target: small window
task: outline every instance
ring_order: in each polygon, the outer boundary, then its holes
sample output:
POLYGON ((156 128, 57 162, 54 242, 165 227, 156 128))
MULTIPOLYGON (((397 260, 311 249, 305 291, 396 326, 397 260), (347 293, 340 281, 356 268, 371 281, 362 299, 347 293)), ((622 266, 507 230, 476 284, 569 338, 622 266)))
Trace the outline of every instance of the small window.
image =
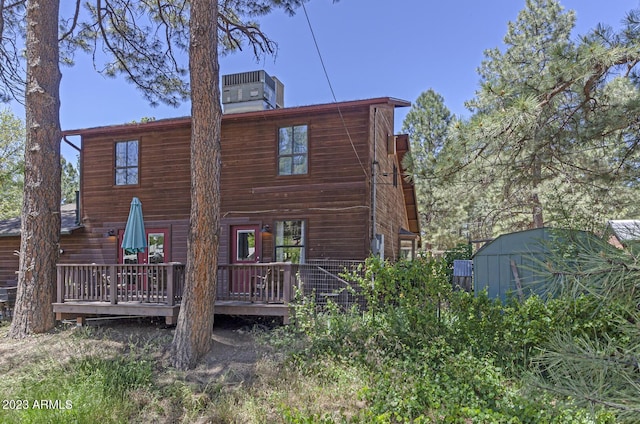
POLYGON ((157 264, 165 262, 165 233, 163 232, 148 233, 148 264, 157 264))
POLYGON ((307 174, 308 170, 308 133, 306 124, 299 126, 285 127, 279 129, 278 155, 278 175, 294 175, 307 174))
POLYGON ((255 262, 256 249, 256 245, 255 230, 237 230, 236 235, 236 262, 255 262))
MULTIPOLYGON (((168 229, 152 229, 146 228, 147 242, 147 247, 144 252, 136 252, 125 249, 119 249, 118 258, 118 263, 127 264, 155 264, 166 263, 170 261, 170 233, 168 229)), ((118 231, 118 241, 117 245, 121 247, 124 229, 118 231)))
POLYGON ((415 240, 401 239, 400 242, 400 259, 411 260, 415 259, 415 240))
POLYGON ((304 263, 305 259, 305 250, 304 221, 277 221, 275 224, 275 253, 276 261, 281 262, 304 263))
POLYGON ((115 147, 115 185, 133 185, 138 184, 139 158, 138 140, 133 140, 131 141, 124 141, 116 142, 115 147))
POLYGON ((393 168, 393 187, 398 187, 398 168, 394 163, 393 168))

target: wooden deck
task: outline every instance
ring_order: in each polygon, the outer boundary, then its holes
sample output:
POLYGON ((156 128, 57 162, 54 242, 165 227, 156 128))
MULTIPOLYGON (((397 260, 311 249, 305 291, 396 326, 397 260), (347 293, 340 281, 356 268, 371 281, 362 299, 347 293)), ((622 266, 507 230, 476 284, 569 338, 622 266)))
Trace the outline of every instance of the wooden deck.
MULTIPOLYGON (((125 316, 146 316, 165 317, 165 321, 169 325, 175 324, 179 313, 180 305, 169 306, 165 304, 136 302, 123 302, 114 306, 106 302, 92 301, 70 301, 63 303, 53 303, 57 320, 72 319, 82 324, 87 316, 106 316, 110 315, 125 316)), ((271 316, 282 317, 286 324, 289 320, 289 305, 281 304, 248 303, 243 301, 232 301, 218 300, 215 304, 215 313, 221 315, 260 316, 271 316)))
POLYGON ((164 317, 168 325, 175 324, 179 311, 180 305, 169 306, 165 304, 158 303, 124 302, 113 305, 107 302, 93 301, 69 301, 62 303, 54 303, 53 306, 57 320, 72 319, 76 319, 79 324, 83 323, 85 318, 91 316, 105 316, 109 315, 126 316, 155 316, 164 317))
MULTIPOLYGON (((87 316, 155 316, 164 317, 168 325, 175 324, 178 316, 184 283, 185 268, 183 264, 172 263, 152 265, 130 265, 58 264, 57 287, 57 301, 52 305, 57 320, 76 319, 81 324, 87 316)), ((262 264, 220 266, 218 270, 217 298, 215 305, 215 314, 267 316, 282 316, 284 323, 289 323, 289 304, 296 286, 296 278, 292 263, 270 263, 262 264)))

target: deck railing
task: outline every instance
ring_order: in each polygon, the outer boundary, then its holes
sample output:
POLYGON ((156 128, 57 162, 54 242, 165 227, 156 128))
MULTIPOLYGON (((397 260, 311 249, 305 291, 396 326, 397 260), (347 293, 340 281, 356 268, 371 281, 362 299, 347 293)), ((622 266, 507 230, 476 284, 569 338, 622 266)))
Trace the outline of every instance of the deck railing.
POLYGON ((259 303, 289 303, 293 297, 297 281, 296 276, 297 266, 290 263, 258 263, 254 264, 244 264, 222 265, 218 267, 217 300, 241 301, 259 303))
MULTIPOLYGON (((276 263, 218 265, 217 300, 259 303, 274 303, 289 304, 294 297, 296 287, 306 296, 315 295, 315 301, 320 305, 330 299, 345 307, 362 302, 359 287, 356 283, 343 279, 342 273, 354 268, 361 262, 351 261, 334 261, 326 260, 311 262, 306 264, 276 263)), ((58 264, 57 289, 57 303, 69 301, 97 301, 114 303, 135 301, 162 304, 173 306, 181 302, 185 278, 185 265, 178 263, 167 264, 143 264, 137 265, 109 264, 58 264)))
MULTIPOLYGON (((133 265, 113 264, 58 264, 57 279, 57 303, 63 303, 67 301, 102 301, 114 304, 134 301, 166 304, 172 306, 181 302, 185 277, 185 264, 137 264, 133 265)), ((269 263, 262 264, 222 265, 218 267, 217 300, 223 300, 271 303, 289 303, 293 296, 293 289, 296 283, 296 266, 289 263, 269 263)))
POLYGON ((184 264, 170 263, 149 265, 145 264, 128 265, 118 264, 103 265, 99 264, 59 264, 57 268, 57 303, 63 303, 67 301, 102 301, 112 303, 136 301, 142 302, 166 304, 170 306, 180 303, 184 286, 185 268, 184 264))

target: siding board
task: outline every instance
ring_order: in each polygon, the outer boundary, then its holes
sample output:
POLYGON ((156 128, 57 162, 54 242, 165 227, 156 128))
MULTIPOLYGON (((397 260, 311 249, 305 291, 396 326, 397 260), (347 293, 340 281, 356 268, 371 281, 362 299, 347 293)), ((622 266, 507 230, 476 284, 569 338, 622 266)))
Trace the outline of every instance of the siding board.
MULTIPOLYGON (((384 98, 362 101, 223 116, 221 144, 221 179, 222 219, 219 257, 221 264, 228 262, 228 231, 235 221, 274 225, 275 221, 285 219, 304 219, 307 223, 307 258, 362 259, 369 255, 371 228, 371 168, 374 138, 380 168, 385 170, 395 164, 400 169, 396 156, 386 156, 386 135, 392 133, 394 107, 409 105, 395 99, 384 98), (308 125, 308 171, 306 175, 279 176, 277 166, 278 128, 294 125, 308 125)), ((190 120, 181 118, 173 120, 82 130, 75 133, 82 135, 82 206, 81 215, 84 231, 68 236, 71 243, 61 259, 81 262, 116 261, 118 248, 114 237, 104 237, 107 230, 124 228, 132 196, 140 198, 148 227, 170 228, 172 261, 186 262, 186 245, 190 207, 190 120), (132 186, 113 186, 115 141, 139 139, 139 184, 132 186)), ((396 239, 399 228, 408 226, 401 188, 378 184, 377 189, 377 232, 383 232, 386 240, 396 239)), ((262 235, 263 261, 274 257, 272 235, 262 235)), ((387 257, 396 257, 396 241, 388 244, 387 257)))

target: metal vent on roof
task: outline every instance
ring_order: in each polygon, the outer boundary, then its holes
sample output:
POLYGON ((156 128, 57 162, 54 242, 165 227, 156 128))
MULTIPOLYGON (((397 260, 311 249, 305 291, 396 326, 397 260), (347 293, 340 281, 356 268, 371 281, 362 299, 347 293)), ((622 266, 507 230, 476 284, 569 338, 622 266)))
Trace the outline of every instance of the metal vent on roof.
POLYGON ((224 109, 224 113, 235 113, 252 111, 273 109, 283 107, 283 94, 284 86, 280 81, 270 76, 263 70, 234 74, 222 75, 222 102, 224 109))
POLYGON ((271 88, 275 90, 275 83, 271 77, 263 70, 257 71, 252 71, 240 73, 235 74, 223 75, 223 87, 228 86, 241 85, 245 84, 260 83, 265 83, 271 88))

